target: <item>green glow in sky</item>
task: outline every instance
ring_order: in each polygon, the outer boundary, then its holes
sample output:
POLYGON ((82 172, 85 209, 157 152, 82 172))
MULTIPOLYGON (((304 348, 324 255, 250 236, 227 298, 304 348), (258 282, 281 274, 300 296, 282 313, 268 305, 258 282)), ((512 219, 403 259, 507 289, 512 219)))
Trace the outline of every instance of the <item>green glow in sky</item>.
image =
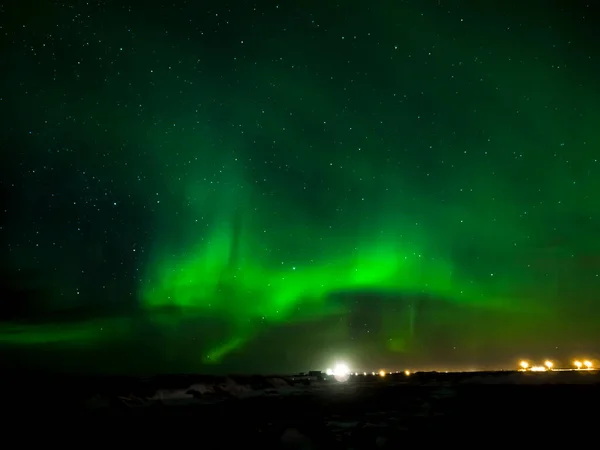
MULTIPOLYGON (((141 297, 149 311, 176 310, 185 315, 228 317, 235 325, 228 340, 214 351, 221 357, 244 343, 250 331, 266 323, 290 323, 344 312, 340 305, 332 305, 331 298, 335 293, 373 291, 409 294, 427 294, 448 302, 454 302, 473 307, 509 310, 517 305, 522 312, 531 307, 519 300, 516 294, 493 280, 477 283, 468 280, 439 253, 423 244, 417 245, 410 238, 402 236, 401 223, 390 223, 388 229, 371 230, 376 236, 349 236, 345 239, 317 240, 312 238, 322 232, 316 226, 314 230, 304 228, 302 233, 294 234, 294 225, 288 226, 284 222, 270 225, 279 232, 272 235, 258 222, 249 232, 233 225, 235 214, 232 210, 232 221, 220 221, 198 243, 190 242, 185 253, 178 254, 164 250, 157 253, 155 264, 150 264, 152 276, 142 287, 141 297), (334 256, 317 260, 296 256, 290 261, 274 261, 268 256, 276 248, 280 254, 295 255, 288 247, 306 248, 306 254, 318 254, 323 247, 334 256)), ((273 211, 272 205, 263 203, 258 210, 273 211)), ((395 329, 400 324, 391 322, 388 328, 395 329)), ((189 230, 185 235, 190 237, 194 234, 189 230)), ((404 334, 408 330, 397 330, 404 334)))
POLYGON ((0 319, 0 346, 50 349, 58 355, 86 348, 90 366, 115 369, 156 359, 159 370, 202 370, 205 364, 236 370, 307 369, 339 354, 378 364, 389 360, 493 362, 525 350, 540 353, 594 347, 600 288, 600 144, 597 77, 600 55, 583 12, 566 21, 564 11, 528 6, 521 11, 495 1, 470 10, 434 2, 329 5, 309 3, 242 6, 236 9, 190 4, 148 11, 116 1, 99 7, 82 4, 67 10, 56 4, 36 18, 15 6, 10 27, 6 83, 3 147, 18 150, 2 153, 1 193, 6 204, 0 225, 6 298, 0 319))

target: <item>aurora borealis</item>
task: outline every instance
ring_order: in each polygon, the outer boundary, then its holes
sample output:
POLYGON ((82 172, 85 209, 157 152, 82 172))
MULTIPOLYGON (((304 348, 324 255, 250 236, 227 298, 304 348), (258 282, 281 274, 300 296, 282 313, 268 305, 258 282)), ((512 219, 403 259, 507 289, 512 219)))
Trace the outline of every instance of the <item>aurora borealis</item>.
POLYGON ((143 2, 30 2, 8 7, 3 48, 1 190, 4 207, 0 226, 3 278, 0 343, 7 355, 73 370, 116 371, 258 371, 307 370, 341 357, 357 366, 445 365, 492 367, 523 355, 565 357, 577 351, 597 352, 600 281, 600 137, 599 48, 590 9, 578 3, 532 1, 518 8, 508 2, 417 1, 345 2, 179 2, 149 7, 143 2))

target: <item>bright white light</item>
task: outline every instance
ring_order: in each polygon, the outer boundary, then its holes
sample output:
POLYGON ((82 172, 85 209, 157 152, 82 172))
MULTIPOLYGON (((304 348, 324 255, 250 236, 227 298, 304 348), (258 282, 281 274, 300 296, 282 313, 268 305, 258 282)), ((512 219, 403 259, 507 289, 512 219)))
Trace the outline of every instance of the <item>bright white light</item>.
POLYGON ((337 364, 334 370, 334 375, 335 373, 342 374, 346 374, 350 373, 350 371, 347 365, 342 363, 338 364, 337 364))
POLYGON ((340 382, 344 382, 348 380, 351 372, 349 368, 346 364, 342 363, 338 363, 335 367, 333 371, 333 375, 336 380, 340 382))
POLYGON ((327 368, 326 370, 326 374, 329 376, 332 376, 333 374, 333 370, 331 368, 327 368))

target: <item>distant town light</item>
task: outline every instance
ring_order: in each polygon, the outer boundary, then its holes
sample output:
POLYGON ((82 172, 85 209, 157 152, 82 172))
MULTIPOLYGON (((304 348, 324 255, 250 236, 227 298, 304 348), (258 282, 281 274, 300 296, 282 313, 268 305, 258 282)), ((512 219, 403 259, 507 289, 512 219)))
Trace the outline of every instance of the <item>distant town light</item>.
POLYGON ((404 372, 406 376, 408 376, 412 373, 408 370, 404 370, 406 371, 404 372))
POLYGON ((529 363, 526 361, 522 360, 519 364, 520 366, 523 370, 527 370, 529 367, 529 363))
POLYGON ((384 370, 380 370, 379 373, 379 374, 381 377, 385 377, 386 373, 384 370))
POLYGON ((583 363, 583 364, 587 369, 591 369, 593 366, 592 362, 588 360, 585 360, 583 363))
POLYGON ((576 360, 575 362, 574 360, 574 364, 577 369, 581 369, 582 365, 583 365, 581 361, 576 360))
POLYGON ((545 365, 547 369, 551 370, 552 369, 554 364, 553 363, 553 362, 548 360, 546 361, 545 361, 544 365, 545 365))

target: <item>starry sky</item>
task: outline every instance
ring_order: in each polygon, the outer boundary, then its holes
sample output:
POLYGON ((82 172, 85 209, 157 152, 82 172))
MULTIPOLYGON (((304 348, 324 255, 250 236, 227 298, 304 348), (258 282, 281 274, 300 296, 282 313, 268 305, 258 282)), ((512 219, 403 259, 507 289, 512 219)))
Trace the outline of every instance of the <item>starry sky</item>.
POLYGON ((390 1, 165 1, 23 1, 3 6, 1 71, 0 238, 0 348, 8 361, 73 371, 120 372, 270 372, 324 368, 340 358, 359 370, 419 368, 501 368, 521 357, 568 358, 580 351, 596 356, 600 310, 600 111, 600 47, 591 8, 583 2, 537 1, 390 1))

